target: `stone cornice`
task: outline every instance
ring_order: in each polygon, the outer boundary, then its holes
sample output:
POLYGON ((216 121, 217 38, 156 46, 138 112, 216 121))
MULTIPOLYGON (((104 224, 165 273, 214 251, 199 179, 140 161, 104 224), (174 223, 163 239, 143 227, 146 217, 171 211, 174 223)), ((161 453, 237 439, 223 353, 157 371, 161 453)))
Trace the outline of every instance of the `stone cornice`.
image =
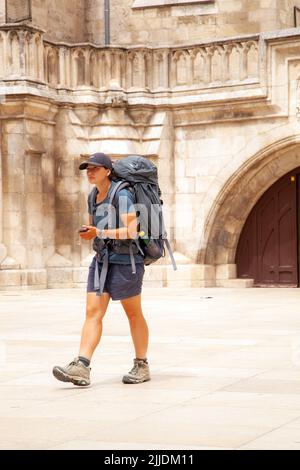
MULTIPOLYGON (((236 42, 249 41, 253 40, 257 41, 262 38, 264 33, 253 34, 233 36, 214 39, 199 43, 192 42, 188 43, 176 44, 176 46, 168 44, 158 46, 154 46, 143 44, 138 44, 127 46, 114 44, 109 46, 104 46, 89 42, 74 43, 54 41, 50 39, 44 39, 44 43, 54 46, 62 46, 71 48, 78 47, 89 47, 94 48, 101 51, 110 50, 115 50, 130 51, 139 50, 143 49, 151 51, 158 50, 177 50, 189 48, 193 48, 217 45, 219 45, 236 42)), ((300 33, 300 28, 295 28, 299 31, 298 36, 300 33)), ((266 39, 269 38, 269 33, 267 36, 266 32, 266 39)), ((284 31, 290 31, 289 29, 284 31)), ((274 36, 270 36, 271 39, 274 36)), ((1 24, 0 29, 1 31, 1 24)))
POLYGON ((6 31, 17 30, 25 30, 27 31, 44 33, 47 32, 43 29, 32 24, 27 22, 27 20, 22 21, 24 22, 14 23, 1 23, 0 26, 0 30, 6 31))

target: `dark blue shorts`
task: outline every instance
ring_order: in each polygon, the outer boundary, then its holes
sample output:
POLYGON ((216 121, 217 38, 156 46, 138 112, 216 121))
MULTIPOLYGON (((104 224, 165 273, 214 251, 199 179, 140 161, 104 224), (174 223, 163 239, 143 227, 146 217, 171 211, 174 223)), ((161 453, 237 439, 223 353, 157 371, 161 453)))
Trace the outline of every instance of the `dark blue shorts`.
MULTIPOLYGON (((136 274, 133 274, 131 265, 114 264, 110 262, 108 269, 108 271, 104 287, 104 291, 110 294, 112 300, 121 300, 141 294, 144 274, 144 263, 136 263, 136 274)), ((95 292, 94 285, 94 281, 96 261, 96 257, 94 257, 90 266, 87 284, 87 293, 95 292)), ((100 265, 100 271, 101 269, 101 263, 100 265)))

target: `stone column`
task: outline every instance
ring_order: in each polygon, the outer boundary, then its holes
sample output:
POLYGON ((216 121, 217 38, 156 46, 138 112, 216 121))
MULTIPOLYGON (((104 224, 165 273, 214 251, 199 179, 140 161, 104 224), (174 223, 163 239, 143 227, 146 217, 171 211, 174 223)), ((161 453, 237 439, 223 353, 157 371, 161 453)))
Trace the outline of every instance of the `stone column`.
POLYGON ((76 50, 72 50, 71 53, 71 86, 72 88, 76 88, 78 84, 78 58, 76 50))
POLYGON ((204 80, 205 84, 209 84, 211 82, 212 76, 212 64, 213 48, 209 47, 208 47, 206 48, 205 49, 206 53, 205 58, 205 73, 204 80))
POLYGON ((223 81, 225 82, 229 80, 230 80, 230 73, 229 60, 232 49, 232 45, 229 44, 224 46, 223 65, 223 81))
POLYGON ((59 50, 59 75, 60 79, 59 80, 59 84, 61 87, 65 87, 66 83, 66 77, 65 70, 66 72, 65 62, 65 58, 66 48, 62 47, 60 47, 59 50))
POLYGON ((72 86, 71 81, 71 67, 72 61, 71 63, 72 57, 71 49, 67 48, 65 50, 65 82, 66 88, 70 88, 72 86))
POLYGON ((187 51, 186 56, 186 71, 187 69, 186 78, 186 82, 188 86, 191 86, 193 83, 193 62, 192 51, 187 51))
POLYGON ((20 76, 18 75, 24 76, 24 68, 25 64, 24 60, 25 56, 24 51, 24 31, 16 31, 10 34, 10 40, 11 58, 12 62, 11 67, 11 74, 14 76, 20 76))
POLYGON ((126 55, 126 73, 125 71, 126 77, 126 83, 125 87, 127 90, 131 88, 133 84, 133 60, 132 55, 129 51, 126 55))
POLYGON ((154 89, 160 88, 163 87, 163 69, 162 65, 163 61, 163 56, 162 52, 158 51, 160 52, 155 51, 154 54, 154 65, 153 69, 154 77, 154 89))
POLYGON ((4 34, 1 30, 0 35, 0 78, 4 78, 5 76, 5 70, 6 56, 4 53, 4 34))
POLYGON ((91 74, 90 63, 91 51, 89 50, 85 50, 84 54, 85 62, 85 74, 84 72, 85 78, 84 85, 86 86, 90 86, 91 84, 91 74))
POLYGON ((115 66, 114 71, 115 69, 114 77, 119 87, 122 87, 121 68, 122 52, 120 51, 116 51, 114 56, 115 62, 115 66))
POLYGON ((145 75, 146 71, 145 62, 145 52, 144 50, 140 50, 141 51, 138 51, 139 70, 139 78, 138 82, 139 88, 145 89, 146 78, 145 75))
POLYGON ((111 59, 112 61, 111 53, 108 49, 105 53, 105 83, 107 88, 109 89, 110 87, 110 82, 112 77, 111 72, 111 59))
POLYGON ((240 74, 240 78, 241 80, 245 80, 247 78, 248 74, 248 62, 247 57, 249 49, 249 45, 245 43, 243 43, 240 50, 241 57, 240 74))
POLYGON ((37 49, 38 47, 37 55, 38 61, 37 59, 38 65, 37 64, 38 73, 38 78, 42 81, 46 80, 45 79, 44 72, 44 48, 43 39, 42 35, 40 35, 37 42, 37 49))
POLYGON ((169 58, 170 54, 169 50, 164 50, 163 53, 163 61, 162 72, 163 76, 162 81, 164 89, 165 88, 169 88, 169 58))

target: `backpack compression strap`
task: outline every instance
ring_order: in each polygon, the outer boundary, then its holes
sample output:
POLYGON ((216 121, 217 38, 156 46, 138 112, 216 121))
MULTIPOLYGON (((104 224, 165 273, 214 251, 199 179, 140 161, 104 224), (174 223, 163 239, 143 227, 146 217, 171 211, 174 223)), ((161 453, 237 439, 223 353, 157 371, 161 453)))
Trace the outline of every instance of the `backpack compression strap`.
POLYGON ((165 238, 164 241, 165 245, 166 245, 172 262, 173 268, 176 272, 177 268, 176 262, 175 260, 172 249, 171 248, 170 244, 167 238, 165 238))
POLYGON ((103 262, 102 266, 101 273, 99 273, 99 262, 97 258, 96 259, 95 273, 94 280, 94 288, 97 292, 96 296, 101 296, 103 292, 106 278, 107 276, 109 260, 109 249, 107 245, 106 244, 104 256, 101 261, 103 262))

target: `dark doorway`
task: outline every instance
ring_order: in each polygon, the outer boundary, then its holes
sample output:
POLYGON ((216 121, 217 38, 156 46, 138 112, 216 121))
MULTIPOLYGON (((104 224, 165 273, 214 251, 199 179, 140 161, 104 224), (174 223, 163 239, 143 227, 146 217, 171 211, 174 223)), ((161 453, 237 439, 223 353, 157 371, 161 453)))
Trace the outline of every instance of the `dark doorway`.
POLYGON ((243 228, 237 248, 236 259, 238 278, 253 278, 255 286, 276 286, 299 287, 299 256, 300 222, 299 210, 300 204, 300 167, 279 179, 263 195, 252 210, 243 228))

